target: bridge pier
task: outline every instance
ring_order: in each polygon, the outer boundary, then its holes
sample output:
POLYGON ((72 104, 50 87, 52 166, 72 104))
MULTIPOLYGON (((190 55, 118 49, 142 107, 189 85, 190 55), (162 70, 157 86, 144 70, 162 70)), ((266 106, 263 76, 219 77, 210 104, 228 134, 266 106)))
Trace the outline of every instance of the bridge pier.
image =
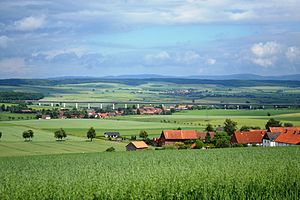
POLYGON ((78 103, 75 103, 75 108, 78 109, 78 103))
POLYGON ((124 108, 127 109, 127 104, 126 105, 125 103, 124 108))
POLYGON ((63 103, 63 107, 65 108, 66 107, 66 103, 63 103))
POLYGON ((39 106, 41 106, 41 103, 38 103, 39 106))
POLYGON ((100 105, 100 109, 103 109, 103 104, 101 103, 100 105))
POLYGON ((252 106, 250 104, 249 109, 252 109, 252 106))
POLYGON ((55 104, 51 103, 51 107, 55 106, 53 105, 55 104))
POLYGON ((88 109, 92 108, 91 107, 89 102, 88 105, 88 109))
POLYGON ((112 109, 115 110, 115 104, 112 104, 112 109))
POLYGON ((225 104, 224 107, 225 111, 227 108, 227 106, 225 104))
POLYGON ((237 105, 237 110, 239 110, 239 105, 237 105))
POLYGON ((140 107, 140 105, 138 103, 137 106, 138 110, 140 107))

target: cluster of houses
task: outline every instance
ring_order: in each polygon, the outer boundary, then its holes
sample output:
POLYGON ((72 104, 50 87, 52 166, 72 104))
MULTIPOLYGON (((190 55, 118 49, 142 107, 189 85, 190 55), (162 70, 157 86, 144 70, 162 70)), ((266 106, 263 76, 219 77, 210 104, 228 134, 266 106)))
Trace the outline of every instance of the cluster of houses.
POLYGON ((234 144, 242 144, 250 146, 252 145, 261 146, 283 146, 296 145, 300 145, 300 127, 271 127, 267 130, 253 130, 242 132, 238 132, 234 133, 231 139, 231 143, 234 144))
MULTIPOLYGON (((267 130, 252 130, 240 132, 240 131, 235 132, 231 137, 231 144, 233 145, 237 144, 249 146, 262 146, 266 147, 271 146, 281 146, 300 145, 300 127, 271 127, 267 130)), ((196 130, 163 130, 159 138, 154 138, 153 142, 159 143, 163 145, 171 145, 177 142, 186 142, 186 141, 199 139, 204 140, 209 133, 210 138, 214 140, 215 132, 200 132, 196 130)), ((129 143, 125 148, 129 151, 134 150, 143 150, 148 148, 148 145, 143 141, 134 141, 129 143)))

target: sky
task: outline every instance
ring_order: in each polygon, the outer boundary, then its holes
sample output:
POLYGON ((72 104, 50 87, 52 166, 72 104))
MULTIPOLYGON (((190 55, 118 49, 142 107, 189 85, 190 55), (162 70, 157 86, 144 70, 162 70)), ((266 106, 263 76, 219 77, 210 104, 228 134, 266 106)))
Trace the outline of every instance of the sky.
POLYGON ((98 77, 112 75, 143 74, 155 74, 171 76, 247 74, 270 75, 300 74, 300 0, 169 0, 165 1, 159 0, 61 0, 57 1, 41 0, 0 0, 0 78, 41 78, 65 76, 89 76, 98 77))

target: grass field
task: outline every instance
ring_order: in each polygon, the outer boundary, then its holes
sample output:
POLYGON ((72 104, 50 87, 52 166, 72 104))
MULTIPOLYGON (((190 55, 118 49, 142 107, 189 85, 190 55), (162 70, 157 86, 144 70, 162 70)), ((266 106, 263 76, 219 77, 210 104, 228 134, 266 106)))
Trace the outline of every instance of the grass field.
POLYGON ((137 121, 144 122, 163 122, 167 121, 168 123, 163 124, 177 124, 177 126, 195 126, 199 129, 204 129, 207 124, 209 123, 215 126, 223 125, 225 119, 228 118, 232 119, 238 123, 238 128, 244 125, 251 126, 258 126, 264 128, 266 123, 270 118, 274 118, 283 122, 288 122, 292 123, 296 126, 300 126, 300 109, 281 109, 277 110, 273 109, 259 110, 232 110, 214 109, 209 110, 192 110, 177 112, 172 115, 144 116, 135 115, 131 116, 125 116, 117 118, 123 120, 137 121), (271 116, 266 115, 270 112, 271 116))
POLYGON ((225 119, 230 118, 238 122, 238 128, 243 125, 264 127, 268 119, 272 117, 283 122, 291 122, 296 126, 300 126, 300 110, 292 110, 288 109, 276 110, 215 110, 199 110, 178 112, 172 115, 165 115, 145 116, 137 115, 125 116, 108 119, 69 119, 61 120, 57 119, 47 120, 30 120, 4 121, 0 122, 0 131, 4 134, 0 140, 0 156, 9 156, 45 154, 92 152, 99 152, 104 151, 109 147, 113 146, 118 151, 124 151, 127 143, 119 142, 113 142, 101 139, 97 139, 93 142, 87 142, 86 135, 87 130, 91 127, 95 128, 98 136, 103 136, 104 132, 113 131, 118 131, 121 135, 129 138, 134 135, 138 137, 140 130, 146 130, 151 138, 160 136, 162 130, 169 129, 176 129, 180 127, 183 129, 203 130, 208 122, 215 126, 223 125, 225 119), (67 140, 63 142, 56 142, 53 132, 62 127, 68 134, 67 140), (22 136, 22 132, 29 129, 34 130, 35 134, 32 142, 24 142, 22 136), (271 116, 267 116, 269 112, 271 116))
POLYGON ((300 147, 279 147, 277 148, 238 148, 207 150, 174 150, 156 151, 152 150, 141 152, 122 152, 82 154, 56 155, 0 158, 0 199, 125 199, 225 199, 299 199, 300 185, 300 147))

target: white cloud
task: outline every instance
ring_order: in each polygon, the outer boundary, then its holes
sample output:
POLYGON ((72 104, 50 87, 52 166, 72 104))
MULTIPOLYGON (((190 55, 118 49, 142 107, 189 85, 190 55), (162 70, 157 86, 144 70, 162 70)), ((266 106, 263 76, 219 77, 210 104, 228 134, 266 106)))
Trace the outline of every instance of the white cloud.
POLYGON ((15 22, 15 28, 18 30, 25 31, 29 31, 41 28, 46 24, 45 16, 36 17, 30 16, 31 17, 27 17, 15 22))
POLYGON ((276 42, 270 41, 272 42, 266 42, 265 44, 261 43, 254 44, 251 48, 252 53, 256 56, 259 57, 264 57, 273 56, 279 53, 281 49, 281 45, 280 45, 276 42))
POLYGON ((210 65, 214 65, 216 62, 216 60, 211 58, 210 58, 206 60, 206 64, 210 65))
POLYGON ((176 56, 176 60, 178 63, 189 64, 195 63, 197 61, 201 58, 199 54, 193 51, 187 51, 181 54, 179 54, 176 56))
POLYGON ((171 57, 169 53, 165 51, 162 51, 156 54, 149 54, 144 57, 146 58, 144 58, 147 64, 157 64, 167 61, 171 59, 171 57))
POLYGON ((5 48, 9 45, 7 44, 12 40, 10 38, 4 35, 2 36, 0 36, 0 48, 5 48))
POLYGON ((298 59, 299 59, 300 55, 300 51, 299 48, 292 46, 294 47, 289 47, 286 52, 285 54, 287 58, 290 62, 292 62, 298 59))
POLYGON ((0 60, 0 66, 1 74, 13 76, 21 74, 26 71, 26 66, 25 62, 23 58, 18 58, 19 57, 15 58, 7 58, 0 60))
POLYGON ((78 47, 79 48, 60 49, 52 50, 48 51, 44 51, 36 52, 32 53, 32 56, 35 57, 36 57, 40 55, 45 56, 45 59, 50 60, 51 60, 56 57, 62 55, 66 54, 70 54, 74 53, 79 59, 81 57, 87 53, 87 50, 84 48, 82 48, 78 47))
POLYGON ((254 44, 251 48, 251 51, 253 55, 252 59, 251 59, 253 63, 263 67, 270 67, 274 65, 278 58, 278 57, 282 51, 282 45, 279 44, 279 43, 272 41, 270 42, 262 43, 258 43, 254 44))
POLYGON ((253 57, 252 62, 263 67, 267 67, 266 68, 274 65, 275 61, 274 58, 268 58, 270 59, 264 58, 254 58, 253 57))

